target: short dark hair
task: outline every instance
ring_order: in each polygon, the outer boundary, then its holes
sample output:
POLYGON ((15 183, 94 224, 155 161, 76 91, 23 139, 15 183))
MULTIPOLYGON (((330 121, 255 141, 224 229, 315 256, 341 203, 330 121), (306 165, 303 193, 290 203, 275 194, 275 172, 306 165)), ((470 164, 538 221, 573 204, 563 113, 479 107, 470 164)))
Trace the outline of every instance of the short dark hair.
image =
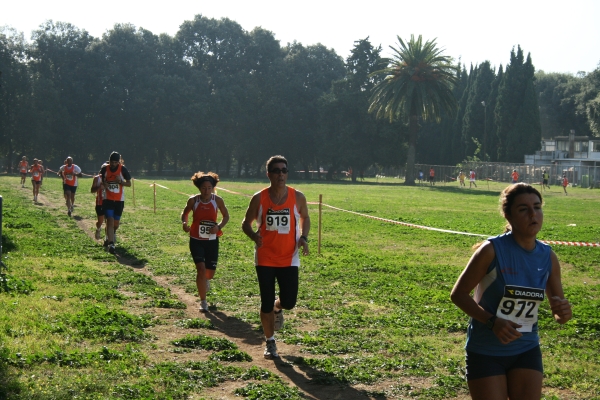
POLYGON ((286 158, 280 155, 276 155, 269 158, 269 159, 266 164, 267 173, 268 172, 269 172, 272 165, 276 163, 285 163, 287 168, 288 164, 286 158))
POLYGON ((121 159, 121 155, 118 152, 114 151, 110 154, 109 160, 112 161, 119 161, 119 163, 121 159))

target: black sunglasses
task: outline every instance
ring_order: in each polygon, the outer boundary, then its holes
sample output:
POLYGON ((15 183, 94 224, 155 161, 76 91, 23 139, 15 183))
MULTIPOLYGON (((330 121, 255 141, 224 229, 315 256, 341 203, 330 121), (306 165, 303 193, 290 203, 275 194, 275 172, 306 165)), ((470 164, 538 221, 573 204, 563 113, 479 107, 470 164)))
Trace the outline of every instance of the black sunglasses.
POLYGON ((269 173, 278 174, 280 173, 287 174, 289 170, 286 168, 274 168, 270 170, 269 169, 269 173))

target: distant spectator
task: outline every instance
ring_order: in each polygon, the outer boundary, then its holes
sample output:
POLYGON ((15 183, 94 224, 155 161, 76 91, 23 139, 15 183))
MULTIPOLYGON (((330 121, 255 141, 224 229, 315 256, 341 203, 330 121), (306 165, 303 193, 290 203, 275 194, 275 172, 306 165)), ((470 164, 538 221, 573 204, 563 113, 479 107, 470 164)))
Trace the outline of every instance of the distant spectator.
POLYGON ((515 168, 511 174, 512 182, 513 184, 518 183, 519 177, 519 175, 515 168))
POLYGON ((567 195, 567 192, 566 187, 568 186, 569 182, 567 177, 566 174, 563 174, 562 180, 562 184, 565 195, 567 195))

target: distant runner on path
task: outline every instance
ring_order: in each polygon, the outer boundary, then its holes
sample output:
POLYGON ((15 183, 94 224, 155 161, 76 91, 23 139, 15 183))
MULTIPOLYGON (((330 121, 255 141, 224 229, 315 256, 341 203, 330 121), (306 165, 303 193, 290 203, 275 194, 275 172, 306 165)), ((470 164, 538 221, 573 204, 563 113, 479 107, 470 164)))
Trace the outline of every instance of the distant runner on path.
POLYGON ((109 165, 103 165, 100 172, 104 189, 104 198, 102 202, 103 211, 105 215, 107 235, 105 244, 111 254, 115 254, 115 234, 120 224, 120 220, 123 212, 125 196, 124 187, 131 187, 131 176, 126 167, 122 164, 121 155, 113 150, 109 158, 109 165))
POLYGON ((476 174, 474 170, 470 170, 469 176, 470 180, 470 188, 471 188, 473 184, 476 188, 477 187, 476 182, 476 174))
POLYGON ((229 213, 223 199, 213 193, 219 179, 218 175, 212 171, 206 173, 199 171, 192 176, 191 180, 200 193, 189 198, 182 212, 181 217, 183 230, 190 235, 189 247, 196 269, 196 283, 200 299, 200 312, 208 312, 207 293, 210 288, 210 280, 214 277, 217 265, 219 249, 219 237, 223 235, 222 228, 229 222, 229 213), (192 211, 192 224, 188 223, 188 215, 192 211), (221 221, 217 223, 217 212, 221 212, 221 221))
POLYGON ((21 178, 21 182, 22 188, 26 187, 24 186, 28 170, 29 170, 29 164, 26 156, 23 156, 21 161, 19 162, 18 167, 20 174, 21 178))
POLYGON ((43 167, 41 166, 36 158, 34 158, 33 163, 30 169, 30 172, 32 176, 31 180, 33 187, 33 201, 37 203, 40 188, 44 171, 43 167))
POLYGON ((73 211, 75 198, 75 194, 77 189, 78 183, 78 177, 82 177, 82 173, 80 167, 73 163, 73 158, 69 156, 66 160, 66 164, 63 165, 59 168, 58 175, 62 177, 63 181, 63 190, 66 204, 68 212, 68 216, 71 216, 73 211))
POLYGON ((298 269, 300 265, 299 248, 304 256, 309 254, 308 238, 310 223, 306 198, 302 193, 287 185, 288 171, 287 160, 282 156, 273 156, 267 161, 266 168, 270 186, 253 195, 242 224, 242 230, 255 244, 255 264, 261 296, 260 316, 264 334, 266 338, 266 347, 264 353, 266 359, 279 358, 274 333, 283 327, 283 309, 290 310, 296 305, 299 281, 298 269), (279 297, 276 299, 275 286, 276 280, 279 286, 279 297), (255 232, 252 225, 255 220, 257 229, 255 232))

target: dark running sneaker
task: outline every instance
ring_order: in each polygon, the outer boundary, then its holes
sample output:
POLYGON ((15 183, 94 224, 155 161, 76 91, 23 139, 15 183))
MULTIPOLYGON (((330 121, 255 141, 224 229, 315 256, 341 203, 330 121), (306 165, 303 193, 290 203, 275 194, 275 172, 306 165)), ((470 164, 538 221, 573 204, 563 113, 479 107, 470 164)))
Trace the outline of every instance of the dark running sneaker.
POLYGON ((279 357, 278 353, 277 352, 277 348, 276 343, 274 339, 272 339, 266 341, 266 345, 264 353, 264 358, 267 359, 278 359, 279 357))
POLYGON ((284 322, 283 310, 278 311, 280 312, 274 312, 274 330, 277 331, 278 331, 283 328, 284 322))
POLYGON ((111 242, 108 246, 108 250, 110 254, 115 254, 115 245, 112 243, 111 242))

